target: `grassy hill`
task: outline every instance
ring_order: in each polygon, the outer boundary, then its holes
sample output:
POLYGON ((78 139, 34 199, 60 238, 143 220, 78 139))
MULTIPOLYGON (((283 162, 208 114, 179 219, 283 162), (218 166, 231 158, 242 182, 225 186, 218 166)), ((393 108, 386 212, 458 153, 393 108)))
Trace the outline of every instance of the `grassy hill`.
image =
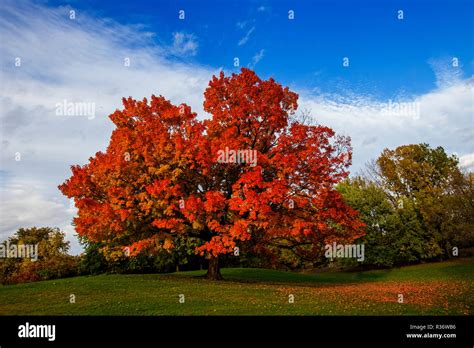
POLYGON ((271 270, 234 268, 221 270, 225 281, 209 281, 201 278, 205 271, 198 271, 167 274, 87 276, 16 285, 0 286, 0 315, 398 315, 472 315, 474 303, 474 257, 452 261, 404 267, 395 269, 358 272, 338 272, 296 273, 271 270), (179 294, 184 294, 185 303, 179 303, 179 294), (75 303, 70 303, 70 294, 75 295, 75 303), (294 303, 289 303, 289 295, 294 295, 294 303), (399 303, 399 294, 403 294, 403 303, 399 303))

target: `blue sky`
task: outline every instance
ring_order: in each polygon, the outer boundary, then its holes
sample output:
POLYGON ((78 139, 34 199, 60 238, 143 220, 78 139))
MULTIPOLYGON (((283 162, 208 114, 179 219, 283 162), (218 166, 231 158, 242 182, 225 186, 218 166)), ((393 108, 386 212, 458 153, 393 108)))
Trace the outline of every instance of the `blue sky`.
POLYGON ((176 104, 187 103, 202 118, 210 117, 203 110, 203 93, 210 79, 221 70, 228 74, 238 70, 233 64, 236 57, 240 59, 240 67, 251 67, 263 78, 271 77, 299 94, 299 111, 310 114, 309 122, 330 126, 336 133, 351 137, 353 150, 352 176, 387 148, 422 142, 444 147, 447 152, 458 156, 463 170, 474 170, 474 21, 473 0, 417 0, 403 1, 385 0, 335 1, 204 1, 192 0, 130 1, 77 1, 1 0, 0 8, 0 241, 21 227, 40 226, 56 226, 65 231, 75 254, 81 251, 71 222, 77 211, 56 187, 70 176, 70 164, 86 164, 89 157, 107 146, 113 126, 107 116, 121 106, 121 98, 131 96, 138 99, 161 94, 176 104), (56 105, 85 103, 94 109, 93 115, 59 115, 56 105), (185 20, 178 19, 179 10, 185 10, 185 20), (397 10, 403 10, 404 20, 397 19, 397 10), (294 10, 294 20, 287 19, 289 10, 294 10), (349 67, 343 67, 343 57, 349 58, 349 67), (453 67, 453 58, 458 58, 459 65, 453 67), (75 11, 75 19, 70 18, 70 11, 75 11))
POLYGON ((436 80, 429 62, 433 59, 447 59, 458 58, 466 76, 471 76, 473 71, 473 48, 474 2, 466 0, 370 1, 223 1, 203 1, 191 0, 183 1, 143 0, 130 2, 112 1, 89 1, 52 1, 53 5, 69 5, 81 11, 97 17, 110 18, 124 24, 142 26, 144 31, 156 34, 150 44, 163 44, 171 39, 170 34, 176 32, 192 34, 199 47, 196 54, 185 59, 212 66, 222 67, 227 70, 236 70, 233 66, 233 58, 238 56, 243 66, 252 64, 252 58, 263 50, 263 57, 254 68, 262 77, 275 76, 285 84, 294 84, 311 89, 317 87, 326 92, 343 93, 345 89, 384 97, 425 93, 435 86, 436 80), (343 68, 342 63, 343 56, 350 58, 350 68, 343 68), (185 10, 185 20, 178 19, 178 10, 185 10), (295 11, 295 20, 288 20, 288 10, 295 11), (403 20, 398 19, 398 10, 403 10, 403 20), (248 33, 248 40, 243 44, 238 44, 248 33))

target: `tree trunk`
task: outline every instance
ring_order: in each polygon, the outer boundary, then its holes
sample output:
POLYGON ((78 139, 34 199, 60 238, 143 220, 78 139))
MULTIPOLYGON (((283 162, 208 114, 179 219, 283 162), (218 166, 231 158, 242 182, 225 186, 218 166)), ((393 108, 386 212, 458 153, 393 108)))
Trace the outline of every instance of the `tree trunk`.
POLYGON ((209 259, 209 263, 208 270, 206 275, 206 279, 215 280, 222 280, 223 278, 220 272, 219 261, 218 257, 211 257, 213 258, 209 259))

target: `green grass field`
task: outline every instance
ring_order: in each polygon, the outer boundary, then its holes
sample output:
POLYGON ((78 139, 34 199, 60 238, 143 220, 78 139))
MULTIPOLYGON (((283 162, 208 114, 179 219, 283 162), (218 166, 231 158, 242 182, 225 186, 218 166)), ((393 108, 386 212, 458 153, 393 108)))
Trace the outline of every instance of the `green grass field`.
POLYGON ((225 281, 209 281, 201 278, 205 271, 185 272, 170 274, 124 275, 109 275, 87 276, 16 285, 0 286, 0 315, 449 315, 472 315, 474 303, 474 258, 412 266, 394 269, 359 272, 339 272, 295 273, 270 270, 234 268, 221 270, 225 281), (184 294, 185 303, 179 303, 179 294, 184 294), (75 303, 70 303, 70 294, 75 294, 75 303), (294 303, 289 303, 289 295, 294 295, 294 303), (398 302, 399 294, 403 295, 403 303, 398 302))

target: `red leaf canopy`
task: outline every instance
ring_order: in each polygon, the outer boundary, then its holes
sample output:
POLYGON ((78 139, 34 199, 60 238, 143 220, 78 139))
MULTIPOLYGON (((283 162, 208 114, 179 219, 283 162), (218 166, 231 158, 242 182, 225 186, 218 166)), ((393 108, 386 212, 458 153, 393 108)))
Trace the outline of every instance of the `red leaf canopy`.
POLYGON ((362 235, 363 224, 357 219, 357 213, 347 205, 333 186, 347 176, 351 158, 350 138, 337 136, 332 129, 319 125, 308 125, 292 120, 291 116, 297 108, 298 95, 271 79, 263 81, 251 70, 243 68, 240 74, 214 76, 205 92, 204 108, 212 117, 201 122, 188 105, 173 105, 162 96, 138 101, 131 98, 123 99, 123 109, 114 111, 109 117, 116 126, 105 153, 99 152, 84 166, 72 166, 72 176, 59 187, 63 194, 74 199, 79 212, 74 221, 77 233, 91 241, 130 248, 132 255, 162 247, 171 248, 173 237, 181 234, 198 238, 203 242, 195 251, 209 257, 231 252, 235 246, 258 235, 261 242, 280 237, 293 237, 311 243, 330 243, 337 240, 351 241, 362 235), (218 160, 226 155, 226 161, 218 160))

